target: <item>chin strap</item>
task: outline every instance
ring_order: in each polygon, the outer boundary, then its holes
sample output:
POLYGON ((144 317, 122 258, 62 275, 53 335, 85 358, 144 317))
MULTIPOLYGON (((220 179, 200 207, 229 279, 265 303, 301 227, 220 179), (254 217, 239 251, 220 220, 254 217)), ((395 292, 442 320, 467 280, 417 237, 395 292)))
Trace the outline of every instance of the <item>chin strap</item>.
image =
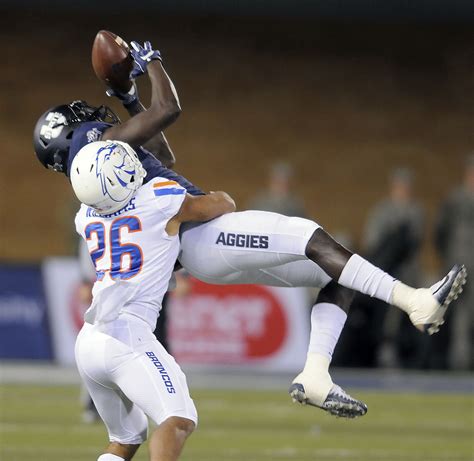
POLYGON ((65 172, 64 168, 63 163, 62 157, 59 155, 57 151, 53 154, 53 159, 54 163, 52 167, 53 170, 57 172, 65 172))

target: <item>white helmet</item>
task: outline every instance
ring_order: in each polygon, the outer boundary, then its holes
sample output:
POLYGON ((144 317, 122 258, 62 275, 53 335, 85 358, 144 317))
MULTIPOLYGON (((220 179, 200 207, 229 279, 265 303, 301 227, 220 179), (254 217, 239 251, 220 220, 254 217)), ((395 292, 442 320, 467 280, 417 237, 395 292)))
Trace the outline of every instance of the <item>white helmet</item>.
POLYGON ((137 154, 128 144, 118 141, 97 141, 86 145, 77 153, 71 165, 70 176, 71 183, 76 196, 83 203, 93 208, 100 214, 108 214, 113 213, 124 207, 131 199, 138 188, 142 185, 146 172, 138 158, 137 154))

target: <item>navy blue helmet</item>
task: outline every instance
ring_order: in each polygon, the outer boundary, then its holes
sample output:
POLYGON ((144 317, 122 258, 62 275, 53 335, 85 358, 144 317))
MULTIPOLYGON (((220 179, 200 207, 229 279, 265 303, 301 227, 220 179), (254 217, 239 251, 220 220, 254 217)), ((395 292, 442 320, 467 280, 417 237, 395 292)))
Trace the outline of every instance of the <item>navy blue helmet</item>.
POLYGON ((79 100, 52 108, 47 111, 41 116, 36 124, 33 137, 34 149, 38 159, 46 168, 53 169, 54 171, 66 173, 69 149, 75 129, 83 122, 97 121, 113 124, 119 123, 120 121, 116 114, 109 108, 103 105, 98 107, 90 106, 84 101, 79 100))

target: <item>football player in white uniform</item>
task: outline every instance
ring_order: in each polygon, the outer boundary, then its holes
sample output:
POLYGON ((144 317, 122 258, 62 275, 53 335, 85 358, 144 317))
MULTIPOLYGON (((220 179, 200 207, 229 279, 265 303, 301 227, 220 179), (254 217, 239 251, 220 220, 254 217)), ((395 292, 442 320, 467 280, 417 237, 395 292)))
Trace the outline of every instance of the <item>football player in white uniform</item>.
MULTIPOLYGON (((442 281, 430 288, 417 290, 405 285, 339 244, 316 223, 309 220, 260 211, 247 211, 229 214, 205 224, 183 226, 179 261, 191 274, 208 283, 229 284, 255 283, 279 286, 308 286, 321 288, 311 314, 311 334, 306 365, 290 386, 290 394, 298 402, 319 407, 337 416, 352 417, 364 415, 368 409, 365 404, 353 398, 332 382, 328 369, 334 349, 344 325, 353 295, 352 289, 375 297, 398 307, 407 313, 414 325, 430 334, 435 333, 443 323, 444 314, 449 303, 458 296, 466 279, 465 267, 456 265, 442 281)), ((80 101, 54 108, 44 114, 37 122, 34 137, 36 153, 43 166, 72 176, 71 164, 79 148, 96 139, 118 139, 131 144, 148 173, 145 182, 159 176, 176 181, 192 195, 201 195, 202 191, 186 179, 169 169, 141 146, 146 143, 155 143, 154 149, 168 166, 175 160, 160 130, 164 129, 178 117, 180 109, 175 89, 164 70, 159 52, 140 51, 139 45, 135 43, 133 57, 141 72, 148 72, 152 85, 152 100, 150 108, 146 112, 138 99, 135 86, 129 94, 115 94, 133 116, 123 124, 106 118, 111 114, 104 107, 94 108, 80 101)))
POLYGON ((85 146, 73 160, 70 178, 73 188, 82 204, 75 220, 76 230, 87 243, 98 276, 93 288, 93 301, 85 316, 85 323, 77 338, 75 352, 79 372, 107 428, 110 444, 97 461, 119 461, 130 460, 140 445, 147 437, 147 415, 158 425, 149 438, 150 461, 173 461, 178 459, 186 438, 193 430, 197 422, 197 413, 189 393, 185 377, 179 366, 153 335, 163 296, 167 290, 179 249, 179 227, 182 222, 207 220, 234 210, 236 205, 227 194, 221 192, 195 197, 186 194, 186 190, 174 181, 158 177, 142 185, 146 173, 133 150, 124 144, 100 141, 85 146))

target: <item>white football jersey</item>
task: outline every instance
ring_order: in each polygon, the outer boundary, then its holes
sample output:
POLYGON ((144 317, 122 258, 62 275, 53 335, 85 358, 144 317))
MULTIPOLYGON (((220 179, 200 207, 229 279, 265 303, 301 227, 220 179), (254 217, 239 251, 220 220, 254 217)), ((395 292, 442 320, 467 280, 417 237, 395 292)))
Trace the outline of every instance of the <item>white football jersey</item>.
POLYGON ((86 242, 97 274, 97 278, 93 288, 93 301, 85 316, 86 321, 93 324, 110 322, 122 313, 129 313, 143 319, 154 329, 161 306, 162 299, 167 290, 169 282, 179 250, 179 236, 169 236, 165 229, 169 220, 177 214, 186 196, 186 190, 174 181, 157 177, 141 187, 126 207, 110 215, 101 215, 83 203, 75 218, 76 230, 86 242))

